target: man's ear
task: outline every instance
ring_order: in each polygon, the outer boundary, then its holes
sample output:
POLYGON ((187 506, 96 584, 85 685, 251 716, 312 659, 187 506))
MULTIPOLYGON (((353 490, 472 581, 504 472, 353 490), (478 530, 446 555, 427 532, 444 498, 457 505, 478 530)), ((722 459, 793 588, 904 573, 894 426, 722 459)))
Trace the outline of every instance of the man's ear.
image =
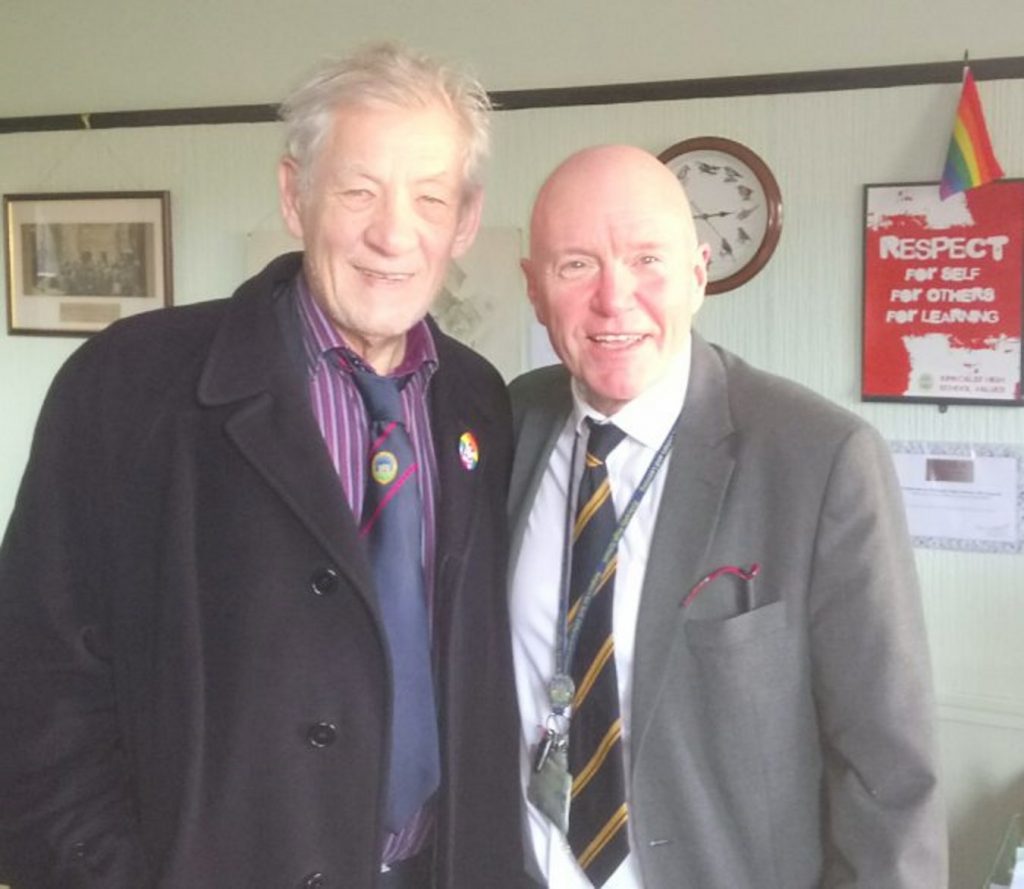
POLYGON ((532 305, 537 320, 541 325, 546 327, 544 304, 540 296, 541 292, 537 279, 538 271, 536 265, 530 258, 521 258, 520 267, 524 275, 528 297, 532 305))
POLYGON ((289 156, 284 156, 279 162, 277 170, 279 191, 279 199, 282 216, 288 229, 293 236, 299 239, 303 239, 303 228, 301 218, 301 196, 302 190, 300 174, 296 160, 289 156))
POLYGON ((473 188, 462 200, 460 205, 455 237, 451 252, 452 258, 458 258, 464 255, 472 246, 480 226, 484 196, 483 188, 473 188))
POLYGON ((694 273, 695 277, 694 286, 691 298, 691 315, 695 315, 702 305, 704 300, 706 288, 708 281, 708 265, 711 255, 711 247, 706 243, 698 246, 694 273))

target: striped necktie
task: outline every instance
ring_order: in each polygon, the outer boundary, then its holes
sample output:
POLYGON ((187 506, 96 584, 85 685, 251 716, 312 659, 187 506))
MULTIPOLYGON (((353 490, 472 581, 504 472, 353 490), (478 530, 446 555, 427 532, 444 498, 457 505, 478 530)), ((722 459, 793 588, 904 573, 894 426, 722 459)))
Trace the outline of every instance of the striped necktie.
POLYGON ((423 578, 421 546, 422 520, 415 455, 412 442, 406 430, 397 380, 357 370, 352 377, 364 400, 371 423, 370 461, 360 534, 368 542, 379 607, 390 653, 392 688, 392 715, 388 794, 384 822, 389 832, 398 833, 438 787, 440 776, 438 729, 432 677, 429 626, 423 578))
MULTIPOLYGON (((612 558, 586 611, 570 670, 576 688, 569 734, 569 768, 573 777, 568 840, 578 862, 595 888, 603 885, 629 853, 622 745, 622 731, 612 629, 614 578, 618 556, 612 558)), ((599 425, 587 419, 590 428, 573 537, 568 621, 571 626, 581 598, 600 566, 601 558, 615 531, 616 519, 605 460, 626 434, 611 423, 599 425)))

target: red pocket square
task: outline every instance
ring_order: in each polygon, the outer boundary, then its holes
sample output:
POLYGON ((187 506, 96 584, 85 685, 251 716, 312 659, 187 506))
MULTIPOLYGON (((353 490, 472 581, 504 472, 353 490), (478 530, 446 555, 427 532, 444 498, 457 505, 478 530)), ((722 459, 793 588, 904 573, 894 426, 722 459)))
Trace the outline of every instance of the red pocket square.
POLYGON ((760 570, 760 563, 752 563, 748 570, 738 566, 726 565, 715 569, 700 580, 689 592, 681 602, 681 607, 685 607, 690 604, 703 589, 719 577, 726 575, 735 575, 748 582, 752 581, 758 574, 760 570))

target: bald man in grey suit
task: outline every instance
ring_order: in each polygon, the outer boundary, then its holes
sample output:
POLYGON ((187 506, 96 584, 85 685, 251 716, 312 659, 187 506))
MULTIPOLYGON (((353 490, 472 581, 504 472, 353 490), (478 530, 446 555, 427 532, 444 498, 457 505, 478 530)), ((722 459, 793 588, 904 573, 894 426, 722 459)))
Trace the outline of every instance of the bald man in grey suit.
MULTIPOLYGON (((540 192, 532 220, 530 257, 523 262, 531 301, 563 364, 524 375, 511 386, 518 441, 510 496, 514 526, 511 601, 518 692, 523 724, 521 761, 529 868, 553 889, 943 889, 947 884, 945 815, 937 788, 930 675, 920 596, 900 498, 885 443, 864 421, 793 383, 762 372, 691 333, 691 319, 703 300, 709 249, 698 244, 684 193, 673 175, 645 151, 607 145, 575 154, 555 171, 540 192), (550 689, 553 677, 571 672, 563 656, 574 613, 568 601, 571 527, 589 429, 612 421, 626 435, 604 461, 621 536, 612 563, 582 617, 583 625, 608 595, 614 657, 593 662, 587 685, 611 665, 618 694, 617 720, 573 789, 611 763, 622 767, 624 800, 582 855, 563 835, 559 805, 544 804, 538 781, 560 775, 548 748, 564 750, 587 704, 577 683, 571 707, 560 713, 550 689)), ((569 794, 569 826, 579 801, 569 794)))

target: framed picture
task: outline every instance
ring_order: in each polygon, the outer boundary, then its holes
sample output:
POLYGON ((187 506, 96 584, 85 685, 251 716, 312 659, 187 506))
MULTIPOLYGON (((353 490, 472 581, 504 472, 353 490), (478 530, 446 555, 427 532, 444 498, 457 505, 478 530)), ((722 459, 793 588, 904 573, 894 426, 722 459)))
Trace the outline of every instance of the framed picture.
POLYGON ((1001 180, 941 200, 938 183, 865 185, 864 280, 862 399, 866 401, 894 401, 1018 406, 1022 404, 1022 322, 1024 318, 1024 180, 1001 180))
POLYGON ((116 320, 173 303, 169 193, 165 191, 146 192, 100 192, 52 194, 12 194, 4 196, 4 234, 6 249, 7 317, 10 334, 82 336, 97 332, 116 320))

